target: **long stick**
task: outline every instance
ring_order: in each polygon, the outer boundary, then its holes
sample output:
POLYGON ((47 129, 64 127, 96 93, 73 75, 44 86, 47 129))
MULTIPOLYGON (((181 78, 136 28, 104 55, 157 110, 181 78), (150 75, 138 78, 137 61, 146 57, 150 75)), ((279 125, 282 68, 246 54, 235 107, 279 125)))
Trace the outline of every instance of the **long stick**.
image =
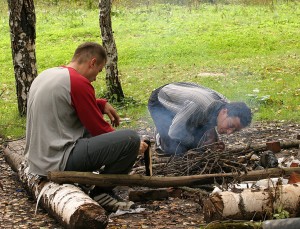
POLYGON ((244 180, 253 181, 266 178, 273 177, 277 177, 290 174, 293 172, 300 172, 300 168, 298 167, 296 168, 275 168, 271 169, 263 170, 252 171, 247 173, 234 173, 212 174, 198 175, 175 177, 162 177, 135 175, 111 174, 96 174, 89 172, 61 171, 57 171, 49 172, 48 179, 54 182, 59 183, 78 183, 82 184, 95 185, 100 187, 123 186, 132 186, 155 187, 169 187, 192 186, 211 183, 222 178, 232 178, 240 180, 244 180))

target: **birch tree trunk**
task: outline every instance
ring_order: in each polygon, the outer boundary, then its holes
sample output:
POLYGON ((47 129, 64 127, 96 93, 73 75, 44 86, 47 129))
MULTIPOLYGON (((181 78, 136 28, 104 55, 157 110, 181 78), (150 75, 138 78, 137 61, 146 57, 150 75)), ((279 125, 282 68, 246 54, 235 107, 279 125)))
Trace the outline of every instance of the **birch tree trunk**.
POLYGON ((18 105, 19 114, 22 116, 26 115, 27 103, 27 96, 32 82, 37 75, 36 63, 35 44, 36 33, 35 28, 36 19, 35 12, 34 4, 33 0, 8 0, 9 14, 9 24, 10 28, 11 40, 12 55, 15 75, 16 83, 16 89, 18 105))
POLYGON ((99 0, 99 7, 100 11, 99 20, 103 45, 107 53, 108 58, 106 66, 106 83, 108 91, 108 96, 113 100, 121 101, 124 97, 124 95, 119 78, 118 67, 117 65, 118 59, 117 49, 113 35, 111 19, 111 0, 99 0))

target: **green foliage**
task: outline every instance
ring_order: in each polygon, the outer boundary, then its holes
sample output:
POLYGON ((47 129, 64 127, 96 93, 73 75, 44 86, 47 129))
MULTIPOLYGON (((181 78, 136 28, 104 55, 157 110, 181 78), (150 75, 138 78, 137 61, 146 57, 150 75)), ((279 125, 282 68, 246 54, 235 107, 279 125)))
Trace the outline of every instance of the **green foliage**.
MULTIPOLYGON (((231 100, 243 100, 249 103, 255 111, 255 120, 277 120, 300 121, 300 76, 300 63, 299 23, 300 9, 298 1, 264 1, 266 5, 258 4, 259 1, 241 0, 216 1, 212 4, 194 1, 171 1, 167 4, 161 4, 163 1, 137 1, 113 0, 112 21, 119 57, 119 69, 122 86, 126 98, 123 105, 116 104, 122 117, 132 118, 130 125, 140 125, 139 119, 150 121, 146 104, 152 90, 164 84, 176 81, 191 81, 210 87, 224 94, 231 100), (233 1, 239 4, 226 4, 233 1), (253 93, 257 89, 259 93, 253 93)), ((38 72, 50 67, 68 64, 76 47, 84 41, 96 41, 101 43, 97 1, 82 1, 58 0, 46 1, 36 0, 37 28, 36 48, 38 72)), ((10 43, 7 8, 7 2, 3 1, 0 4, 0 83, 0 121, 0 134, 16 137, 24 134, 25 120, 18 117, 10 43)), ((100 73, 94 84, 97 94, 103 94, 106 90, 104 73, 100 73)))
POLYGON ((283 103, 283 101, 281 100, 276 100, 269 95, 260 95, 258 89, 254 89, 253 92, 253 94, 247 94, 246 96, 248 97, 247 101, 248 105, 252 106, 254 109, 259 107, 262 106, 269 106, 273 104, 278 105, 282 105, 283 103))
POLYGON ((277 219, 285 219, 290 217, 290 215, 288 211, 284 210, 282 206, 279 206, 275 213, 273 215, 274 218, 277 219))

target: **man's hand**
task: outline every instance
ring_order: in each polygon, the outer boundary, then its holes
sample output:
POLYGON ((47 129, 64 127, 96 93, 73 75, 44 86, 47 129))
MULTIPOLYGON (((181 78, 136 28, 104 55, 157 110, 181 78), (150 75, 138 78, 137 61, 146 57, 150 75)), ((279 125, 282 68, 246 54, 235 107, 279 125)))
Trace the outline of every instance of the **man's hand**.
POLYGON ((139 155, 143 155, 147 148, 148 148, 148 144, 143 141, 141 141, 139 151, 139 155))
POLYGON ((224 142, 220 141, 216 142, 215 142, 208 144, 203 143, 205 144, 201 147, 204 151, 208 149, 209 149, 213 151, 219 152, 223 152, 225 150, 225 146, 224 142))
POLYGON ((225 150, 225 143, 221 141, 217 141, 219 142, 214 142, 216 143, 212 144, 212 147, 211 147, 213 151, 222 152, 225 150))
POLYGON ((104 110, 104 112, 103 113, 108 115, 108 116, 111 121, 111 125, 114 127, 115 127, 119 126, 120 122, 120 118, 115 109, 107 102, 105 105, 104 110))
POLYGON ((202 137, 198 143, 197 147, 201 147, 206 145, 210 145, 214 143, 219 141, 217 133, 215 129, 216 128, 212 128, 208 130, 207 130, 202 137))
POLYGON ((202 150, 210 149, 214 151, 216 151, 221 152, 225 150, 225 146, 224 142, 220 141, 219 140, 217 132, 216 133, 215 128, 214 128, 207 130, 203 136, 198 143, 197 147, 200 148, 204 149, 202 150))

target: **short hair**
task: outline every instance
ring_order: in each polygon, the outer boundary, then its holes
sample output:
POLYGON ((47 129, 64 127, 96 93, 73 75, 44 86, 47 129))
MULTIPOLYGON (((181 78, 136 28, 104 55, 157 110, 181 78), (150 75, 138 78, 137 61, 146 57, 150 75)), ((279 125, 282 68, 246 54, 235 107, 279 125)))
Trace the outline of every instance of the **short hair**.
POLYGON ((243 102, 232 102, 230 103, 225 104, 224 108, 227 109, 227 113, 229 117, 238 117, 240 118, 240 122, 243 127, 249 126, 252 120, 252 116, 251 109, 243 102))
POLYGON ((99 44, 95 42, 85 42, 77 47, 77 49, 76 49, 72 59, 72 62, 77 62, 80 64, 85 62, 91 58, 95 56, 97 60, 97 64, 100 64, 107 61, 107 55, 105 49, 99 44))

